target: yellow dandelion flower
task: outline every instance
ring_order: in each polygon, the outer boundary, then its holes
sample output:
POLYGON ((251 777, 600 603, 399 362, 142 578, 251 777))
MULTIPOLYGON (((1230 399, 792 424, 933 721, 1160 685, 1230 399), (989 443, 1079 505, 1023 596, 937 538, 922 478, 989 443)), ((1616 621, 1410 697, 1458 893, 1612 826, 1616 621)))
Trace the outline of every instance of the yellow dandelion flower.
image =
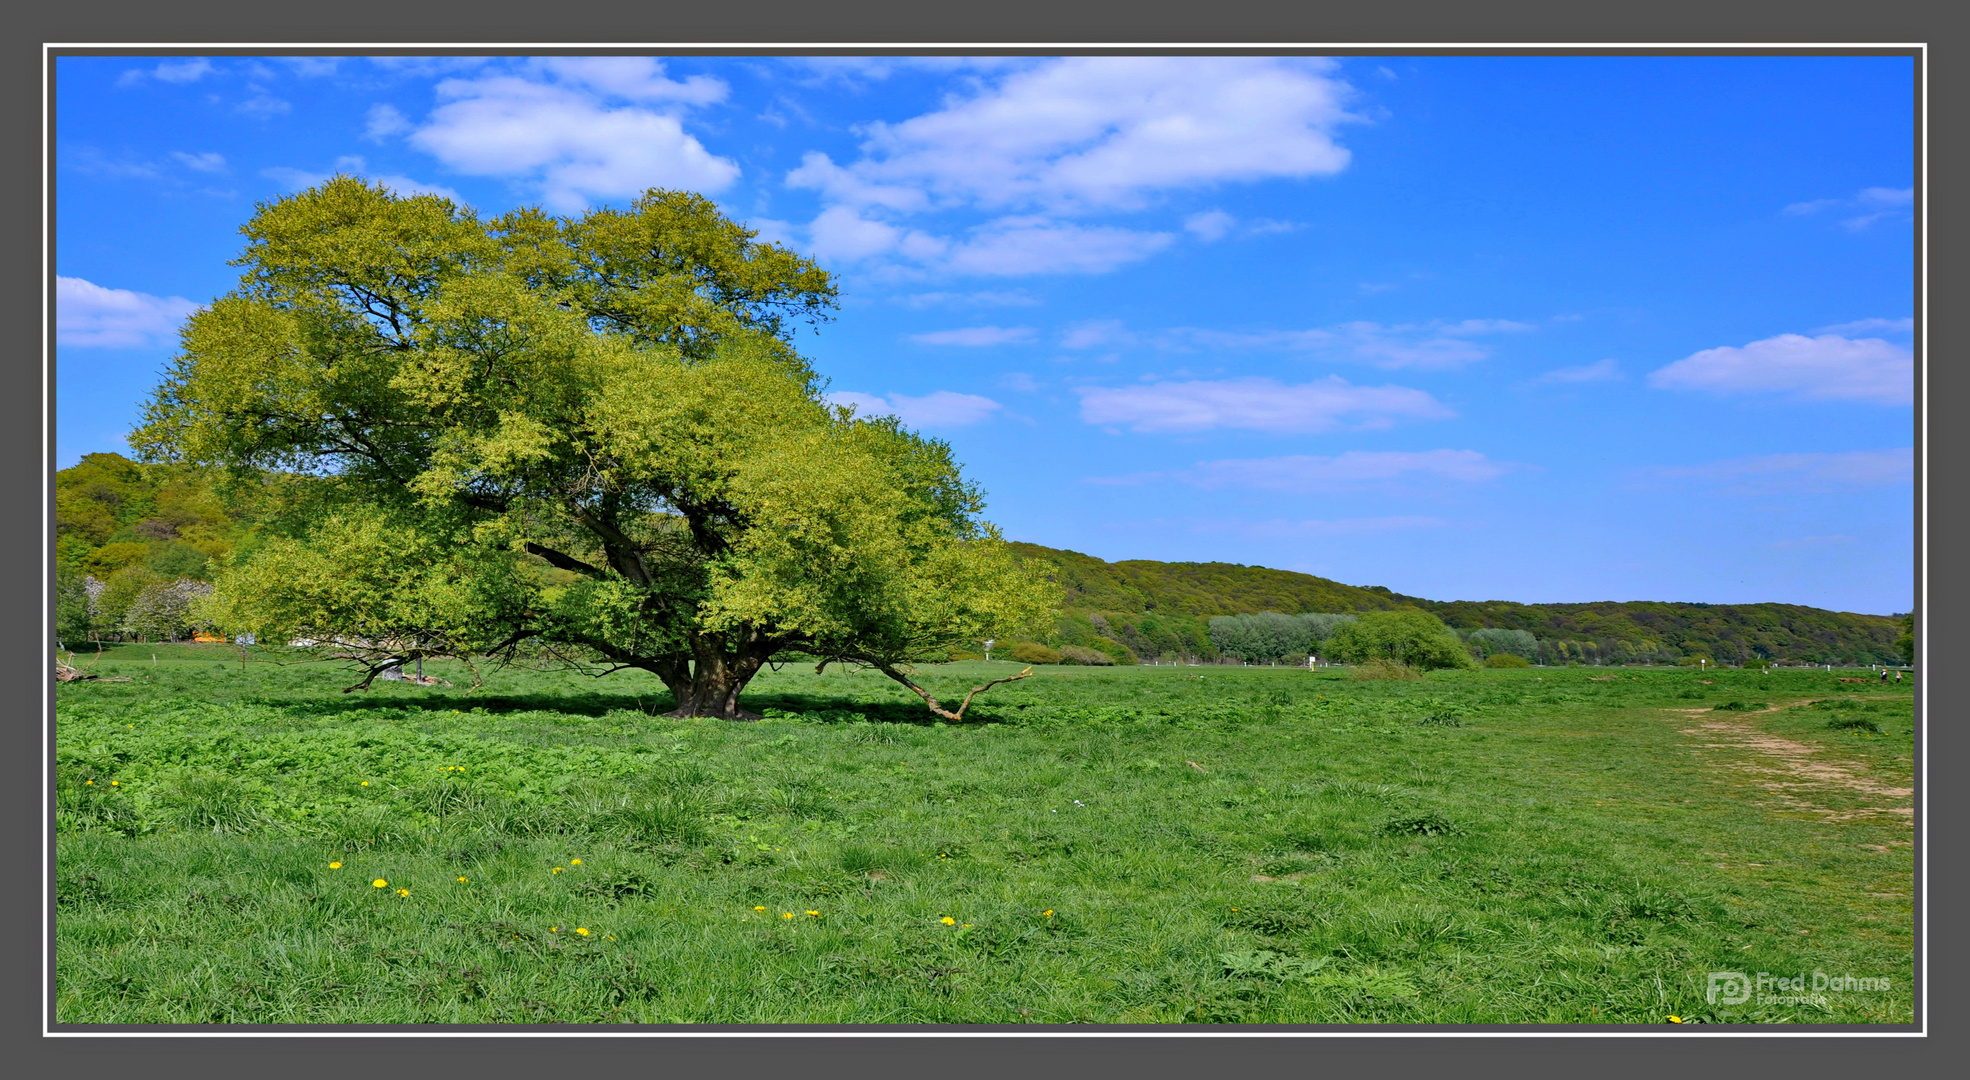
POLYGON ((455 880, 459 883, 469 883, 469 878, 462 876, 460 876, 455 880))
POLYGON ((85 786, 93 786, 94 780, 85 780, 85 786))
POLYGON ((756 912, 763 912, 768 909, 764 906, 755 906, 753 910, 756 912))
POLYGON ((948 926, 956 924, 956 920, 952 917, 947 916, 940 919, 941 923, 948 926))
POLYGON ((817 910, 808 910, 805 912, 808 916, 819 917, 821 913, 817 910))
POLYGON ((1668 1017, 1668 1021, 1672 1023, 1681 1023, 1683 1022, 1680 1017, 1672 1015, 1668 1017))
POLYGON ((607 940, 613 941, 616 940, 612 935, 607 935, 607 940))
POLYGON ((332 861, 329 865, 329 869, 340 869, 343 864, 339 861, 332 861))
POLYGON ((791 919, 794 917, 792 912, 784 912, 782 917, 785 919, 791 919))
POLYGON ((400 888, 395 892, 401 897, 406 897, 409 895, 407 888, 400 888))
POLYGON ((583 927, 577 927, 575 933, 585 937, 590 935, 590 931, 583 927))
POLYGON ((582 860, 578 858, 570 859, 570 865, 582 865, 582 860))
POLYGON ((359 785, 366 787, 371 785, 368 781, 364 781, 359 785))
POLYGON ((963 928, 969 928, 973 925, 971 924, 962 924, 963 928))
POLYGON ((387 880, 382 878, 373 879, 372 885, 376 888, 384 888, 388 886, 387 880))
POLYGON ((551 873, 556 874, 563 872, 563 868, 558 866, 552 868, 551 873))
POLYGON ((558 932, 558 926, 553 926, 549 928, 551 932, 558 932))
POLYGON ((120 786, 120 782, 115 780, 110 781, 110 786, 120 786))
POLYGON ((1054 915, 1054 909, 1048 909, 1043 912, 1043 917, 1050 918, 1054 915))

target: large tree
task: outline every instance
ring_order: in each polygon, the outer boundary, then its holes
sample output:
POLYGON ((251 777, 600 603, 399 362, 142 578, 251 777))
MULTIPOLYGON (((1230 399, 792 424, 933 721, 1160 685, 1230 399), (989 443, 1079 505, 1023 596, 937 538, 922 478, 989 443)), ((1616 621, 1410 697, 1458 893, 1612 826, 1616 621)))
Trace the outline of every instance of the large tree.
POLYGON ((337 642, 365 657, 370 675, 418 656, 506 656, 525 642, 656 674, 676 696, 674 715, 741 718, 740 691, 771 657, 794 649, 821 660, 869 664, 914 690, 940 715, 959 717, 910 679, 910 665, 976 638, 1042 626, 1058 602, 1051 586, 1009 553, 943 443, 825 403, 815 374, 790 345, 794 322, 826 317, 835 287, 815 264, 734 224, 700 195, 652 190, 626 210, 600 209, 570 220, 527 209, 485 220, 441 197, 406 197, 347 176, 261 207, 246 227, 240 287, 194 315, 133 443, 146 458, 223 465, 244 478, 280 472, 287 504, 266 540, 221 571, 208 613, 226 629, 337 642))

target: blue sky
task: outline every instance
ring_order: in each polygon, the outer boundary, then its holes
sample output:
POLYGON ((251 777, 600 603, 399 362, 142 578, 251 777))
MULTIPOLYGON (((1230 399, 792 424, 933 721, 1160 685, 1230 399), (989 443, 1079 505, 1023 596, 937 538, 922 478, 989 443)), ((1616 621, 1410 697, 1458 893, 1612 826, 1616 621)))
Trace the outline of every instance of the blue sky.
POLYGON ((835 396, 949 441, 1007 536, 1114 559, 1215 560, 1281 567, 1437 599, 1775 601, 1885 614, 1913 606, 1913 61, 1889 57, 1379 57, 1339 58, 426 58, 64 57, 57 62, 57 467, 96 451, 120 451, 186 313, 234 286, 240 227, 256 204, 348 170, 404 191, 437 191, 489 214, 531 203, 565 215, 627 201, 649 186, 699 189, 763 235, 815 256, 840 278, 839 317, 798 339, 835 396))

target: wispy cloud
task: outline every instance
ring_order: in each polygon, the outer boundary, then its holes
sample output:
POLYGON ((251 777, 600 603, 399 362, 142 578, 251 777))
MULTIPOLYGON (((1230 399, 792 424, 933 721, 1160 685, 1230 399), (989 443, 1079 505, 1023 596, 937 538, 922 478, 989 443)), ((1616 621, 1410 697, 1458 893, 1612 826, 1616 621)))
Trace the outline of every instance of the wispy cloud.
POLYGON ((1720 347, 1701 351, 1650 373, 1647 383, 1656 388, 1706 391, 1719 394, 1783 394, 1797 400, 1858 401, 1886 405, 1911 405, 1914 386, 1913 356, 1909 350, 1878 338, 1850 339, 1833 333, 1812 337, 1784 334, 1738 347, 1720 347))
POLYGON ((973 292, 928 292, 896 297, 894 301, 906 307, 919 310, 934 307, 1025 307, 1042 305, 1042 300, 1022 290, 995 291, 988 290, 973 292))
POLYGON ((1914 321, 1911 316, 1897 319, 1879 318, 1869 318, 1817 328, 1813 333, 1849 336, 1860 333, 1874 332, 1881 333, 1913 333, 1914 321))
POLYGON ((1617 381, 1623 378, 1617 359, 1608 358, 1589 364, 1565 367, 1548 371, 1528 381, 1529 385, 1555 384, 1562 385, 1573 385, 1600 382, 1617 381))
POLYGON ((998 402, 982 396, 939 390, 919 397, 893 393, 886 397, 851 391, 829 393, 828 400, 835 404, 854 407, 858 413, 870 415, 894 415, 911 428, 930 428, 967 426, 990 418, 1003 408, 998 402))
POLYGON ((1317 353, 1324 358, 1365 363, 1382 369, 1452 370, 1490 358, 1492 349, 1471 339, 1496 335, 1524 333, 1536 329, 1532 324, 1508 319, 1472 319, 1387 325, 1361 320, 1315 329, 1242 331, 1192 327, 1176 327, 1153 331, 1133 331, 1113 319, 1084 321, 1069 328, 1062 337, 1063 349, 1118 348, 1143 345, 1166 351, 1277 351, 1317 353))
POLYGON ((923 333, 908 336, 909 341, 922 345, 977 347, 1028 343, 1036 339, 1036 331, 1031 327, 1013 327, 981 326, 923 333))
POLYGON ((1348 426, 1358 429, 1390 428, 1396 421, 1446 418, 1455 414, 1426 392, 1398 386, 1354 386, 1338 377, 1288 386, 1268 378, 1242 378, 1214 381, 1166 382, 1124 387, 1080 387, 1082 420, 1095 425, 1126 427, 1142 433, 1193 433, 1221 429, 1237 429, 1284 433, 1318 432, 1348 426))
POLYGON ((1415 482, 1483 483, 1498 478, 1507 468, 1476 451, 1442 449, 1429 451, 1349 451, 1336 456, 1293 455, 1252 459, 1227 459, 1202 462, 1187 470, 1142 473, 1113 477, 1088 477, 1087 482, 1104 485, 1137 486, 1175 482, 1206 489, 1236 488, 1290 492, 1342 490, 1415 482))
POLYGON ((135 85, 150 79, 172 84, 186 84, 196 82, 217 70, 208 58, 201 57, 178 60, 166 60, 149 69, 131 69, 124 72, 117 81, 118 86, 123 87, 135 85))
POLYGON ((174 338, 179 327, 200 305, 179 296, 162 297, 130 290, 107 288, 80 278, 57 276, 57 343, 69 347, 135 348, 167 346, 174 338))
POLYGON ((207 152, 196 154, 174 151, 171 156, 186 167, 196 171, 207 173, 223 173, 227 171, 226 159, 220 154, 215 152, 207 152))
POLYGON ((1914 190, 1882 187, 1869 187, 1848 198, 1824 198, 1789 204, 1782 213, 1795 216, 1812 216, 1831 211, 1842 211, 1851 215, 1840 219, 1839 225, 1849 231, 1859 232, 1885 219, 1912 220, 1908 213, 1913 202, 1914 190))
POLYGON ((1789 453, 1749 456, 1683 466, 1659 466, 1635 470, 1632 475, 1637 481, 1684 482, 1732 485, 1746 489, 1781 488, 1792 490, 1838 487, 1877 487, 1904 484, 1913 481, 1914 458, 1912 448, 1826 453, 1789 453))

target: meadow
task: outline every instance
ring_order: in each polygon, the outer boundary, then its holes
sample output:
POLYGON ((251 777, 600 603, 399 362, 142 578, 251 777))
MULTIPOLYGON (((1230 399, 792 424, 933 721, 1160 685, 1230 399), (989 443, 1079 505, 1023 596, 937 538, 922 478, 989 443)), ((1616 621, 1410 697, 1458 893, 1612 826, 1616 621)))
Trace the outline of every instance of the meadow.
MULTIPOLYGON (((65 1024, 1414 1024, 1911 1023, 1913 684, 1882 685, 1855 671, 1568 667, 1433 673, 1423 680, 1359 681, 1344 671, 1229 667, 1048 668, 985 694, 964 723, 944 724, 876 673, 789 667, 760 677, 746 697, 760 723, 663 719, 670 698, 652 677, 504 669, 475 691, 459 665, 430 666, 454 686, 339 692, 353 679, 330 665, 243 664, 232 647, 119 645, 76 662, 107 678, 57 688, 56 1021, 65 1024), (1888 978, 1887 991, 1825 991, 1822 1002, 1706 1002, 1709 971, 1780 975, 1888 978)), ((1017 669, 973 661, 922 669, 939 695, 1017 669)))

